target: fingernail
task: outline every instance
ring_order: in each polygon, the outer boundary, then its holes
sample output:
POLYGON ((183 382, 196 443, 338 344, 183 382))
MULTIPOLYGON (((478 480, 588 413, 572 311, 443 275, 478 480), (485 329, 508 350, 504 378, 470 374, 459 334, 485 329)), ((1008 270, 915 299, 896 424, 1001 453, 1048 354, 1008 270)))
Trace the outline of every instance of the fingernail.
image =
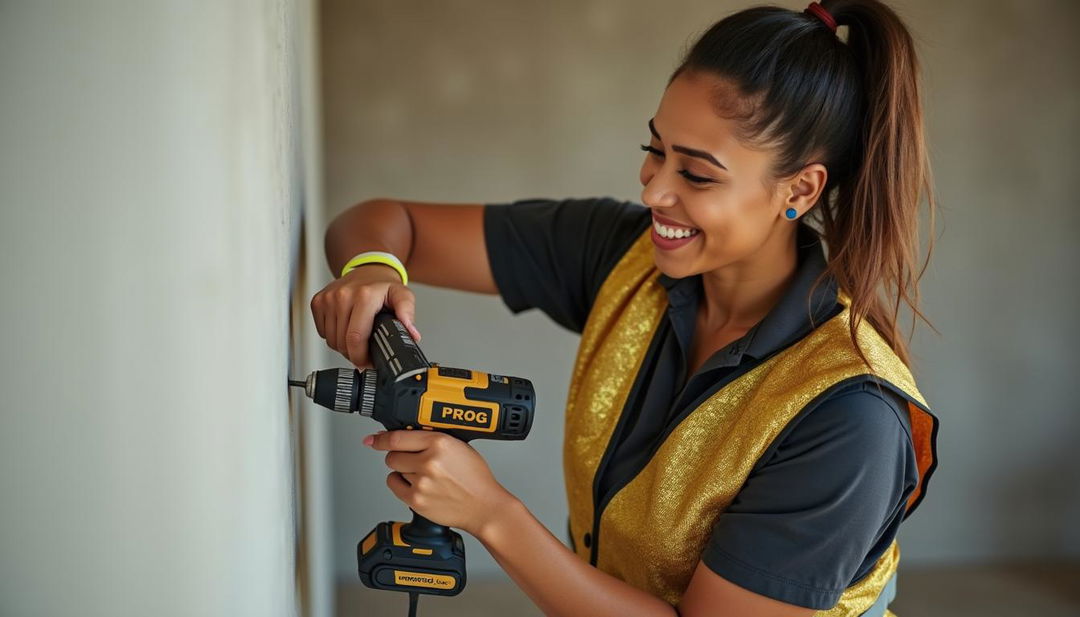
POLYGON ((373 443, 374 439, 374 435, 368 435, 364 437, 362 441, 363 445, 367 446, 371 446, 373 443))

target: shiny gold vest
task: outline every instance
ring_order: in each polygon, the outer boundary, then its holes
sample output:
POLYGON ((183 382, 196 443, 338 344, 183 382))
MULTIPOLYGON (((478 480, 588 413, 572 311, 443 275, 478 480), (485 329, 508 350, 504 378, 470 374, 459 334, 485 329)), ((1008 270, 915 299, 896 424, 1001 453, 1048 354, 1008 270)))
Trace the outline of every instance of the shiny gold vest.
MULTIPOLYGON (((594 479, 650 342, 667 308, 667 296, 657 277, 648 230, 644 232, 618 262, 602 286, 584 328, 571 379, 567 402, 563 462, 574 550, 583 560, 638 588, 677 605, 690 580, 715 521, 737 494, 757 461, 788 422, 819 394, 845 380, 871 374, 855 352, 848 332, 850 299, 842 293, 838 296, 845 309, 801 339, 716 391, 673 429, 644 468, 609 500, 594 530, 594 479)), ((909 371, 873 327, 864 321, 856 334, 883 387, 891 387, 907 398, 921 482, 907 504, 908 513, 919 502, 935 460, 934 443, 936 424, 909 371)), ((871 606, 897 566, 900 551, 894 541, 868 575, 847 589, 834 608, 817 614, 833 616, 857 616, 871 606)))

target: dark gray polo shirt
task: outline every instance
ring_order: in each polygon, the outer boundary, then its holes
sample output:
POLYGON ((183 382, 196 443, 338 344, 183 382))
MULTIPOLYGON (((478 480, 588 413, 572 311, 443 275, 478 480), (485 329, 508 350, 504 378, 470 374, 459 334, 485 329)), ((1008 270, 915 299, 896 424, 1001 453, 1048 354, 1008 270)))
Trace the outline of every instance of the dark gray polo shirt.
MULTIPOLYGON (((858 377, 835 386, 818 397, 785 427, 759 460, 730 506, 718 517, 701 558, 710 569, 735 584, 774 599, 814 609, 830 609, 845 589, 866 575, 893 540, 905 513, 906 500, 917 484, 918 473, 905 400, 897 393, 858 377)), ((824 251, 814 231, 799 222, 797 274, 775 307, 741 338, 714 353, 694 375, 687 375, 698 302, 702 292, 700 275, 675 280, 661 273, 658 280, 668 293, 667 319, 660 321, 595 479, 594 498, 600 510, 646 463, 669 432, 710 394, 795 342, 841 309, 831 277, 810 294, 815 278, 825 267, 824 251)), ((489 261, 501 298, 513 313, 537 307, 563 327, 580 334, 600 286, 617 261, 651 223, 651 211, 641 204, 605 197, 574 199, 528 199, 486 205, 483 220, 489 261)), ((591 546, 591 534, 569 540, 591 546)))

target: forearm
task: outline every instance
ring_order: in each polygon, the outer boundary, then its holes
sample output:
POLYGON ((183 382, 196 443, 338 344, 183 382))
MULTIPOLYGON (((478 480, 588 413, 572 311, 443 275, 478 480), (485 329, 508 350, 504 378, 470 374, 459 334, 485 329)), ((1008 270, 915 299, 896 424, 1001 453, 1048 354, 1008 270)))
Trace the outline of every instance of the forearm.
POLYGON ((386 199, 374 199, 357 204, 340 213, 328 226, 324 239, 324 245, 328 267, 336 278, 346 262, 359 253, 366 251, 385 251, 397 256, 407 266, 412 247, 413 235, 412 223, 405 208, 400 203, 386 199))
POLYGON ((546 529, 518 499, 514 498, 478 531, 477 538, 516 583, 548 617, 575 617, 579 616, 602 617, 675 617, 677 613, 671 605, 657 597, 636 588, 584 562, 546 529))

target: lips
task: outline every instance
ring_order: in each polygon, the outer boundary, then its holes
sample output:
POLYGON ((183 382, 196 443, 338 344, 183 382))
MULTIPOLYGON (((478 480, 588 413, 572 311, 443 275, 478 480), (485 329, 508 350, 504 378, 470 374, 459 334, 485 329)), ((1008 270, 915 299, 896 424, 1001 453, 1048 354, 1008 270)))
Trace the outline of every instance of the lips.
POLYGON ((681 222, 661 215, 654 211, 652 214, 653 218, 660 223, 668 226, 679 227, 690 229, 698 229, 693 226, 681 222))
POLYGON ((650 231, 650 235, 654 245, 661 249, 668 251, 673 251, 689 244, 695 241, 702 234, 698 232, 692 235, 679 238, 666 238, 658 233, 654 224, 650 231))

